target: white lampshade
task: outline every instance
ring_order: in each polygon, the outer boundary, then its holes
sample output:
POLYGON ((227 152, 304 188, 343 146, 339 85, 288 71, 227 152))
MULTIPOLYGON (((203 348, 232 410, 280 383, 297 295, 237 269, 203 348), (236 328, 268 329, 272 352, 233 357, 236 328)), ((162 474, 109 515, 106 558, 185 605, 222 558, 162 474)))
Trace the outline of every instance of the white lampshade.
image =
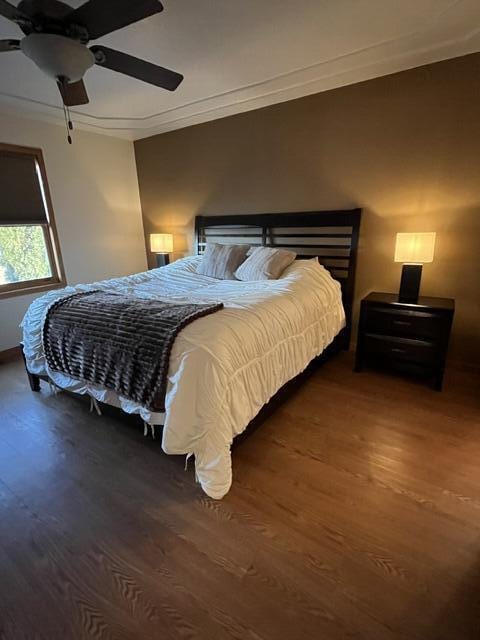
POLYGON ((169 253, 173 252, 173 234, 150 234, 150 241, 151 251, 154 253, 169 253))
POLYGON ((436 232, 423 232, 421 233, 397 233, 394 260, 396 262, 419 264, 433 262, 436 232))

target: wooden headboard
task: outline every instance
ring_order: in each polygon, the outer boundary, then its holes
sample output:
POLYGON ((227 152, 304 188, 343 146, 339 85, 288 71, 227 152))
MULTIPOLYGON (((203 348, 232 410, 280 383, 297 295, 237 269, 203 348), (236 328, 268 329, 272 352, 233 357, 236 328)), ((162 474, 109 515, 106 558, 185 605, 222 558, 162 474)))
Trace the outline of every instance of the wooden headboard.
POLYGON ((245 244, 287 248, 297 252, 297 259, 317 257, 320 263, 341 283, 343 302, 347 319, 347 327, 345 331, 345 342, 348 346, 350 336, 358 242, 361 217, 361 209, 311 212, 207 216, 195 216, 195 226, 197 253, 202 255, 207 241, 225 244, 245 244))

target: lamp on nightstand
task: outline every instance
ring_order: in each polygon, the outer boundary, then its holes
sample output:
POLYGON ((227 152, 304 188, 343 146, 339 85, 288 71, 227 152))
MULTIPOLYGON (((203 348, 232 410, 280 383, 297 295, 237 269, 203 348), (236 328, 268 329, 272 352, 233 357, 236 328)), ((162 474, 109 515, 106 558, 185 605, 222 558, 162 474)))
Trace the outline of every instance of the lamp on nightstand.
POLYGON ((173 238, 172 234, 164 234, 161 233, 157 234, 150 234, 150 245, 152 253, 157 253, 157 267, 165 266, 169 264, 169 255, 173 250, 173 238))
POLYGON ((401 280, 398 301, 406 303, 415 303, 418 301, 423 263, 428 263, 433 261, 436 234, 433 232, 425 232, 421 233, 397 233, 394 261, 403 263, 401 280))

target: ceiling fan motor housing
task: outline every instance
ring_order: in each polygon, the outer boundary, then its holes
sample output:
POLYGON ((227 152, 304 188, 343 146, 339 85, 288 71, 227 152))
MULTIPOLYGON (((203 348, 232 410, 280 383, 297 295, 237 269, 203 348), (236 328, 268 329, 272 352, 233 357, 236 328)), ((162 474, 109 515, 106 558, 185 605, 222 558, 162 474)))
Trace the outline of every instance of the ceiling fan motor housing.
POLYGON ((24 38, 20 44, 23 53, 33 61, 41 70, 54 79, 64 79, 72 83, 76 82, 82 79, 85 73, 95 62, 95 58, 92 52, 84 45, 76 40, 59 35, 53 34, 32 33, 24 38))

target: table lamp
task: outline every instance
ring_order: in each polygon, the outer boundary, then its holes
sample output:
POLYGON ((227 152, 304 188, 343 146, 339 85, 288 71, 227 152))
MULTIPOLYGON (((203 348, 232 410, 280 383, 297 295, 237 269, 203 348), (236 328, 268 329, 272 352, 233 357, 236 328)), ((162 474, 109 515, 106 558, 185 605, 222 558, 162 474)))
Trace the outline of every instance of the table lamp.
POLYGON ((173 250, 173 238, 172 234, 157 233, 155 234, 150 234, 150 245, 152 253, 157 253, 157 267, 168 265, 170 261, 169 259, 169 255, 173 250))
POLYGON ((397 233, 394 261, 403 263, 400 287, 398 301, 406 303, 415 303, 418 301, 423 263, 428 263, 433 261, 436 232, 424 232, 422 233, 397 233))

